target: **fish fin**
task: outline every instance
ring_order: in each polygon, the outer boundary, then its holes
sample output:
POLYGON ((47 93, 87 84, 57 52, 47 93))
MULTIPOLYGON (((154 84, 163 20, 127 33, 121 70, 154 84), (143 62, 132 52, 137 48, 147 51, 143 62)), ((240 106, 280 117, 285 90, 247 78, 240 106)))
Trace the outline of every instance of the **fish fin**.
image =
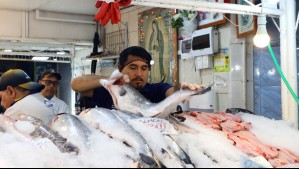
POLYGON ((148 165, 152 167, 158 165, 160 164, 157 164, 157 163, 153 158, 148 156, 141 153, 139 153, 140 156, 142 161, 148 165))
POLYGON ((212 86, 215 84, 210 84, 212 85, 209 85, 203 89, 202 90, 196 91, 197 92, 193 95, 200 95, 205 94, 205 93, 210 91, 212 88, 212 86))

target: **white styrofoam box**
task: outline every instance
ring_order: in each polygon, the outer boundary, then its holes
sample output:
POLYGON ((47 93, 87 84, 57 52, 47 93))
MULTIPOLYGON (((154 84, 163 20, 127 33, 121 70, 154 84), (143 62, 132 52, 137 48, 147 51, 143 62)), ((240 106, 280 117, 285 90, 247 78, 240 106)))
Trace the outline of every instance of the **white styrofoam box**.
POLYGON ((214 88, 213 88, 216 93, 228 93, 228 89, 230 85, 230 73, 226 72, 218 72, 216 73, 215 71, 214 76, 214 88))
POLYGON ((254 100, 255 102, 254 95, 254 85, 253 81, 248 81, 246 84, 246 108, 249 110, 254 110, 254 100))
POLYGON ((213 56, 209 55, 204 55, 206 56, 202 56, 202 65, 203 69, 213 68, 213 56))
POLYGON ((200 95, 196 95, 192 96, 190 100, 189 101, 189 106, 190 110, 214 110, 214 99, 215 99, 213 90, 210 91, 204 94, 200 95))
POLYGON ((242 108, 246 109, 246 88, 242 87, 244 86, 244 82, 238 81, 231 81, 231 87, 229 92, 230 94, 230 106, 228 107, 233 107, 242 108))
POLYGON ((244 42, 242 41, 240 42, 236 42, 231 44, 230 56, 231 74, 231 80, 234 81, 242 81, 244 80, 245 70, 246 72, 246 68, 245 61, 246 63, 245 56, 246 54, 243 49, 245 46, 244 42))
POLYGON ((201 78, 201 84, 206 85, 208 85, 214 83, 214 69, 202 69, 200 74, 201 78))
POLYGON ((189 111, 189 101, 188 101, 184 103, 183 104, 182 102, 178 105, 181 106, 182 110, 185 111, 189 111))
POLYGON ((199 71, 199 69, 203 69, 203 61, 201 56, 197 57, 196 57, 195 61, 196 59, 196 67, 199 71))
POLYGON ((179 82, 181 83, 185 82, 194 84, 195 83, 200 83, 198 76, 198 74, 196 70, 195 72, 196 67, 195 63, 195 59, 188 59, 186 60, 179 60, 179 82))
POLYGON ((215 108, 214 112, 225 112, 228 107, 230 107, 229 102, 230 102, 228 98, 229 96, 229 94, 216 93, 215 96, 215 108))

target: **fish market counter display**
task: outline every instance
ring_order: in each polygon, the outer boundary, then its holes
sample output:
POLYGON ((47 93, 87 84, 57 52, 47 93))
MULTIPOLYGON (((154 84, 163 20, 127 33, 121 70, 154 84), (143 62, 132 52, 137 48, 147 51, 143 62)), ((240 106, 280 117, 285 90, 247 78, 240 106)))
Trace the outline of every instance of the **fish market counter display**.
POLYGON ((164 167, 177 168, 232 167, 236 168, 253 167, 298 167, 299 157, 299 134, 298 130, 291 128, 283 121, 272 120, 267 118, 242 112, 235 115, 227 113, 220 113, 186 112, 179 114, 173 114, 165 119, 151 118, 144 118, 127 112, 97 108, 83 111, 77 116, 66 114, 61 114, 56 116, 50 126, 45 126, 40 120, 30 116, 20 115, 17 121, 0 114, 0 167, 97 167, 156 168, 164 167))

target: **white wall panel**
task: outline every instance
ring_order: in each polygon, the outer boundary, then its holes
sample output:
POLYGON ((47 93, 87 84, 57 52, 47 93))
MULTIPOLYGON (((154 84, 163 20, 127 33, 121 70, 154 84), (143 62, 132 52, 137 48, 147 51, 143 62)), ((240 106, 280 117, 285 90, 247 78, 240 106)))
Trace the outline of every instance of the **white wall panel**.
POLYGON ((22 36, 22 12, 20 11, 14 11, 4 10, 0 10, 0 37, 8 37, 21 38, 22 36))
POLYGON ((36 20, 35 16, 35 12, 30 12, 29 17, 29 37, 32 38, 54 39, 58 39, 77 40, 85 40, 92 41, 96 29, 95 25, 88 24, 72 23, 62 22, 50 21, 36 20))

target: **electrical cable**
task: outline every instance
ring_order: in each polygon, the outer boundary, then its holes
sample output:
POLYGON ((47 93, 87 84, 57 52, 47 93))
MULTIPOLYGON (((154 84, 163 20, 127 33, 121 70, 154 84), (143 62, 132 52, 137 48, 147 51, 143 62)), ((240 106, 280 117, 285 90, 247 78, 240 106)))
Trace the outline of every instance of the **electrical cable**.
POLYGON ((296 94, 292 88, 284 75, 284 73, 282 71, 280 66, 279 65, 274 53, 271 45, 269 43, 268 47, 269 51, 276 66, 281 76, 281 77, 288 89, 291 93, 294 99, 297 103, 298 104, 299 104, 299 100, 296 94))
POLYGON ((257 18, 257 16, 253 16, 253 19, 249 26, 245 26, 239 25, 233 22, 232 20, 228 19, 228 17, 227 17, 224 15, 222 16, 232 24, 237 27, 248 28, 250 28, 253 24, 257 18))

